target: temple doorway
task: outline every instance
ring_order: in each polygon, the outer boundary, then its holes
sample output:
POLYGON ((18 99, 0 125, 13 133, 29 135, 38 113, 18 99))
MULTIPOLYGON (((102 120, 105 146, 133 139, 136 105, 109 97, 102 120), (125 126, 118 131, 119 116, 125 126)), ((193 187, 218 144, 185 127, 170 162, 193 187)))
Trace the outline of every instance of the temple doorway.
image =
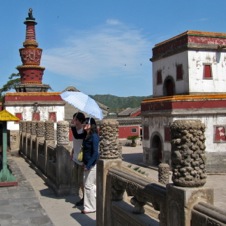
POLYGON ((163 87, 163 92, 164 96, 171 96, 175 94, 175 84, 173 78, 170 76, 169 76, 165 79, 163 87))
POLYGON ((151 141, 152 158, 152 163, 154 166, 158 166, 162 161, 162 143, 159 135, 155 134, 157 135, 154 135, 151 141))

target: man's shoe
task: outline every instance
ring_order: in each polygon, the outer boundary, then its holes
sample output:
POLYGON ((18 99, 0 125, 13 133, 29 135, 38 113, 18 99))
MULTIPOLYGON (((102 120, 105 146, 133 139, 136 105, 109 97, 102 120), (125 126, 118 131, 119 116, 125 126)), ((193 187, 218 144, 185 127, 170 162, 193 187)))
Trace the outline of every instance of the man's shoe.
POLYGON ((80 201, 76 202, 76 206, 82 206, 84 204, 84 200, 83 197, 80 201))

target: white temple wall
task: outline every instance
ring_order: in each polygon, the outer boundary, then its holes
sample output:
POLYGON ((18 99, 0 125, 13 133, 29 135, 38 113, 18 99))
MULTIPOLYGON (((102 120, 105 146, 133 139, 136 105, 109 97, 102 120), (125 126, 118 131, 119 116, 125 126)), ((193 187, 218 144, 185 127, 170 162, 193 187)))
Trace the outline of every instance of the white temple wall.
POLYGON ((221 92, 226 92, 225 86, 226 84, 226 53, 222 52, 199 51, 198 51, 188 51, 189 66, 188 71, 189 69, 189 93, 194 93, 221 92), (212 68, 212 79, 203 79, 203 65, 205 64, 210 64, 212 68))
POLYGON ((214 117, 216 116, 200 116, 197 118, 197 116, 192 117, 162 117, 158 116, 160 117, 155 117, 145 118, 145 123, 149 124, 149 138, 151 139, 147 140, 143 139, 143 147, 148 149, 151 148, 151 140, 153 133, 159 133, 161 136, 163 140, 163 145, 162 149, 163 151, 167 150, 167 151, 171 150, 171 146, 170 142, 166 142, 164 141, 165 137, 165 133, 164 129, 165 127, 170 125, 170 123, 176 120, 183 120, 196 119, 200 120, 204 123, 206 127, 205 131, 206 141, 205 140, 206 148, 206 152, 216 152, 214 153, 222 152, 226 152, 226 142, 215 142, 214 136, 216 132, 215 130, 215 126, 225 126, 226 128, 226 117, 220 116, 214 117))
MULTIPOLYGON (((57 121, 61 121, 64 120, 64 116, 65 114, 64 110, 64 106, 38 106, 37 110, 40 114, 40 121, 47 121, 49 116, 49 112, 56 112, 56 115, 57 121)), ((34 107, 32 106, 15 106, 17 107, 11 106, 7 106, 6 109, 9 112, 14 115, 16 114, 14 113, 22 113, 22 117, 24 121, 32 121, 32 115, 34 111, 34 107)), ((19 123, 14 122, 10 121, 11 122, 7 122, 7 129, 10 130, 19 130, 19 123)), ((55 128, 53 129, 56 129, 56 122, 54 125, 55 128)))
POLYGON ((189 86, 188 79, 188 57, 187 52, 181 52, 183 53, 176 54, 172 56, 166 57, 153 62, 152 66, 153 78, 153 95, 154 97, 163 96, 163 90, 164 80, 169 76, 173 77, 175 83, 175 90, 176 94, 179 94, 188 93, 189 89, 188 84, 189 86), (176 81, 176 65, 177 65, 182 63, 183 67, 183 80, 180 80, 176 81), (162 84, 157 85, 157 73, 160 69, 162 72, 162 84))
POLYGON ((175 94, 200 93, 207 93, 220 92, 225 93, 226 77, 226 53, 222 52, 200 51, 184 51, 184 52, 167 57, 158 60, 153 62, 153 97, 163 96, 163 90, 164 80, 169 76, 173 77, 175 84, 175 94), (210 64, 212 68, 212 79, 203 79, 203 64, 210 64), (183 80, 176 80, 176 65, 181 64, 183 65, 183 80), (157 85, 157 73, 160 69, 162 72, 162 84, 157 85))
MULTIPOLYGON (((144 119, 145 123, 145 125, 149 125, 148 130, 149 128, 149 137, 150 139, 148 140, 143 139, 142 141, 143 147, 150 148, 151 148, 151 138, 153 137, 153 134, 157 134, 158 133, 161 137, 163 141, 164 141, 165 137, 165 132, 164 130, 165 126, 168 126, 170 122, 169 118, 165 117, 164 117, 158 116, 160 117, 154 117, 146 118, 144 119)), ((170 142, 164 142, 163 143, 163 150, 167 150, 169 151, 171 150, 171 146, 170 142)))

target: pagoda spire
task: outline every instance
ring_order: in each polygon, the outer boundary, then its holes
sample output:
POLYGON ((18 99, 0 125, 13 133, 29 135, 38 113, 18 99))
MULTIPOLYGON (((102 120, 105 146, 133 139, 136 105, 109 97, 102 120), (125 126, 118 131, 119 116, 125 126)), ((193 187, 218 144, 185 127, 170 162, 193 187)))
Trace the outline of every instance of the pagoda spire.
POLYGON ((26 38, 24 43, 23 44, 24 47, 35 46, 33 47, 38 47, 38 43, 36 41, 35 29, 35 25, 37 25, 37 22, 35 22, 35 18, 33 16, 33 11, 30 7, 28 14, 28 17, 26 19, 24 23, 26 26, 26 38))
POLYGON ((19 49, 21 60, 23 65, 18 66, 17 69, 19 72, 21 79, 21 84, 16 87, 16 91, 19 92, 40 92, 47 91, 50 87, 47 85, 42 84, 42 80, 45 68, 40 66, 40 64, 42 53, 42 49, 38 47, 38 43, 36 40, 35 29, 35 25, 37 25, 37 21, 36 23, 34 16, 33 18, 33 10, 30 8, 28 12, 28 16, 26 19, 24 23, 26 26, 26 37, 24 42, 23 43, 24 48, 19 49))

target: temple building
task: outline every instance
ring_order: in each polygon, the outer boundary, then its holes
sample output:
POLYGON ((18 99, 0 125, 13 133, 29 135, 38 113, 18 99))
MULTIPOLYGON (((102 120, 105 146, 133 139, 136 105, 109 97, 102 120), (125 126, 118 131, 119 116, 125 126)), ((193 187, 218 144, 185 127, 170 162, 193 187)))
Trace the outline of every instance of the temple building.
MULTIPOLYGON (((15 92, 7 92, 4 97, 2 104, 2 108, 14 115, 22 121, 50 121, 54 122, 54 129, 57 130, 57 122, 64 120, 70 122, 74 113, 78 111, 78 109, 62 100, 60 94, 65 91, 78 91, 75 87, 71 86, 66 88, 61 92, 49 92, 50 86, 47 84, 43 84, 43 79, 45 67, 41 66, 42 49, 38 47, 38 43, 36 40, 36 36, 35 27, 37 23, 33 15, 32 9, 29 9, 28 14, 24 22, 26 29, 25 40, 23 43, 23 48, 19 49, 22 65, 16 66, 20 76, 20 83, 15 88, 15 92)), ((9 121, 7 124, 7 129, 10 134, 10 148, 16 151, 19 147, 19 122, 9 121)), ((105 105, 98 103, 102 111, 104 116, 108 114, 108 109, 105 105)), ((72 135, 70 130, 70 139, 72 139, 72 135)))
MULTIPOLYGON (((42 53, 42 49, 38 47, 38 42, 36 41, 35 28, 36 22, 33 16, 32 9, 29 9, 28 16, 24 23, 26 26, 26 37, 23 43, 23 48, 19 49, 22 65, 18 66, 17 69, 20 75, 20 83, 15 88, 16 92, 10 92, 6 93, 3 102, 3 108, 20 119, 20 120, 29 121, 35 120, 40 121, 45 121, 49 120, 55 122, 62 120, 64 120, 65 113, 65 109, 64 107, 65 103, 60 96, 60 92, 48 92, 50 86, 42 83, 45 68, 40 65, 42 53)), ((18 143, 19 122, 8 122, 7 128, 10 132, 11 148, 13 148, 13 143, 18 143)), ((56 128, 56 122, 55 125, 56 128)))
POLYGON ((151 59, 152 63, 153 83, 153 98, 142 100, 141 107, 143 134, 143 160, 145 164, 156 166, 161 162, 171 163, 170 125, 174 120, 198 119, 206 125, 205 133, 206 141, 205 141, 207 161, 207 172, 226 172, 226 33, 222 33, 195 31, 187 31, 160 43, 156 44, 152 50, 153 54, 151 59))

